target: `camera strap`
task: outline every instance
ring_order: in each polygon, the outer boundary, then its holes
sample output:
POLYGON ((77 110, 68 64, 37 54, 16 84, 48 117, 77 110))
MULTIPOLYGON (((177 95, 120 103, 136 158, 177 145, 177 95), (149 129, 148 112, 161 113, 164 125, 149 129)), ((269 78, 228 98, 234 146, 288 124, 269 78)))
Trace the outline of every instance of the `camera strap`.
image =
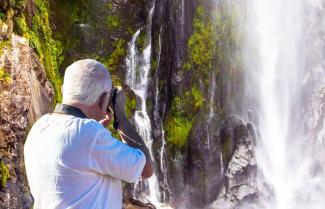
POLYGON ((57 104, 55 108, 54 113, 65 114, 70 115, 81 118, 87 118, 85 114, 78 108, 68 105, 64 104, 63 104, 57 104))

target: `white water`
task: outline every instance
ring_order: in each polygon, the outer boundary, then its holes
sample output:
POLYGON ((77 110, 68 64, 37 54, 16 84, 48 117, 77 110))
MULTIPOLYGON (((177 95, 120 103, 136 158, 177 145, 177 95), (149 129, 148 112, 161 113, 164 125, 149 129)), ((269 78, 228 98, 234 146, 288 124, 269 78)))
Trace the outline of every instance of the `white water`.
MULTIPOLYGON (((312 94, 318 91, 316 87, 325 86, 324 57, 323 49, 325 41, 321 39, 319 45, 310 46, 307 23, 312 24, 307 17, 313 14, 313 10, 307 8, 318 3, 320 7, 324 7, 324 1, 312 0, 271 0, 248 0, 247 5, 247 12, 248 16, 247 29, 247 66, 249 81, 254 83, 258 89, 247 89, 256 95, 253 95, 258 103, 257 112, 258 125, 261 136, 257 145, 257 163, 262 170, 266 180, 273 188, 274 196, 271 200, 263 200, 257 204, 256 208, 271 209, 325 209, 325 165, 317 162, 318 158, 324 156, 324 150, 316 143, 324 139, 323 131, 308 129, 309 121, 315 120, 315 115, 305 116, 304 112, 312 112, 311 106, 313 98, 312 94), (307 64, 316 60, 309 60, 306 52, 309 47, 311 53, 316 50, 320 50, 320 67, 318 75, 324 78, 311 81, 306 76, 314 74, 314 70, 307 64), (314 131, 318 133, 309 134, 314 131), (308 80, 304 84, 304 79, 308 80), (315 149, 320 151, 315 153, 315 149)), ((320 102, 313 107, 319 110, 318 114, 323 118, 317 118, 316 122, 324 125, 324 115, 320 113, 325 110, 319 105, 325 105, 320 102)), ((312 27, 323 27, 325 26, 316 24, 312 27)), ((324 17, 321 21, 325 21, 324 17)))
MULTIPOLYGON (((162 143, 160 151, 160 171, 162 172, 163 180, 163 186, 164 188, 162 192, 161 190, 161 202, 165 202, 167 198, 166 196, 166 192, 170 193, 170 189, 168 181, 168 177, 167 168, 165 160, 166 156, 166 145, 165 132, 163 128, 163 124, 162 121, 157 122, 160 123, 161 137, 162 143)), ((156 79, 155 84, 155 101, 154 116, 158 121, 158 117, 161 121, 161 119, 159 115, 159 109, 162 108, 163 110, 163 114, 161 115, 164 115, 165 107, 160 104, 159 103, 159 75, 158 73, 160 68, 161 48, 161 39, 162 27, 160 28, 159 39, 159 47, 157 63, 157 68, 153 70, 156 70, 156 76, 155 74, 156 79)))
MULTIPOLYGON (((151 123, 146 108, 146 102, 148 83, 148 77, 150 69, 151 51, 151 32, 152 18, 154 9, 154 5, 150 10, 149 15, 149 22, 147 28, 147 45, 140 55, 138 51, 135 44, 138 37, 140 33, 140 30, 137 31, 129 44, 129 51, 128 55, 126 59, 127 71, 126 78, 126 82, 139 98, 138 102, 139 102, 137 110, 136 109, 134 117, 136 128, 140 135, 144 140, 146 144, 149 149, 151 156, 153 156, 152 149, 151 123)), ((148 201, 154 204, 158 204, 160 200, 160 193, 158 181, 156 174, 155 173, 152 177, 145 181, 148 187, 148 194, 143 197, 144 201, 148 201)))
MULTIPOLYGON (((142 53, 139 52, 136 46, 136 41, 140 33, 140 29, 135 33, 130 43, 129 42, 128 55, 126 61, 127 70, 126 75, 126 84, 134 91, 138 98, 137 110, 135 111, 134 118, 136 128, 140 135, 144 140, 146 144, 149 149, 154 165, 156 164, 153 155, 153 146, 152 148, 153 139, 151 133, 152 133, 151 122, 147 112, 146 103, 147 94, 148 88, 148 78, 151 67, 150 60, 151 62, 151 45, 152 40, 151 35, 152 19, 154 11, 154 4, 149 13, 149 19, 148 24, 146 30, 147 36, 146 40, 147 44, 142 53)), ((148 191, 141 191, 140 200, 144 202, 148 202, 154 204, 158 208, 169 208, 161 203, 161 197, 158 180, 156 173, 151 177, 147 180, 143 180, 143 182, 148 191)), ((135 192, 139 192, 139 187, 142 187, 138 182, 135 186, 135 192)), ((161 165, 164 165, 162 157, 161 158, 161 165)), ((164 143, 162 148, 164 150, 164 143)))

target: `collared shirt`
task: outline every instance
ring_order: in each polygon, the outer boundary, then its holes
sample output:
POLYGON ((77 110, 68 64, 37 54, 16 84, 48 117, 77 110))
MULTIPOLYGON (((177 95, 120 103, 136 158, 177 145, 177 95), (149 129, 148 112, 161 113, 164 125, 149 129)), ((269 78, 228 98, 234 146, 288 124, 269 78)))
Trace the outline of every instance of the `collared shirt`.
POLYGON ((112 137, 110 132, 95 120, 78 118, 70 115, 48 114, 41 117, 33 126, 28 135, 24 148, 25 165, 28 180, 31 192, 34 198, 34 209, 122 209, 122 193, 121 180, 131 183, 137 181, 140 177, 146 161, 145 156, 141 150, 133 148, 112 137))

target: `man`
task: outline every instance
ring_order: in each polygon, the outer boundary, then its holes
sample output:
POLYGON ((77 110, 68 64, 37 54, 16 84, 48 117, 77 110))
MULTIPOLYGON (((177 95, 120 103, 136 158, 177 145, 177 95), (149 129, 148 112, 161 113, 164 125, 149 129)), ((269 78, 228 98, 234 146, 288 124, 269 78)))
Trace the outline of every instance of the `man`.
POLYGON ((110 95, 112 88, 112 83, 110 75, 105 67, 95 60, 88 59, 75 62, 66 69, 62 88, 63 102, 57 105, 54 113, 43 115, 32 127, 27 138, 24 149, 26 172, 31 191, 34 198, 34 209, 122 209, 122 197, 121 180, 131 183, 137 181, 140 176, 147 178, 151 176, 153 172, 152 164, 149 152, 136 130, 132 127, 125 114, 125 99, 123 90, 117 91, 115 102, 112 106, 116 117, 119 131, 126 144, 112 137, 110 132, 104 126, 108 121, 109 116, 106 110, 110 102, 110 95))

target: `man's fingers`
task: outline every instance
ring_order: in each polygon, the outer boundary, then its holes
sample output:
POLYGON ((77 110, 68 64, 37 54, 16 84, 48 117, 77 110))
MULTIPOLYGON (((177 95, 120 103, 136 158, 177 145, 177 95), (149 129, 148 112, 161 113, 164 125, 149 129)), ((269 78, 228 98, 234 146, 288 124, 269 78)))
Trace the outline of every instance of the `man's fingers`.
POLYGON ((101 120, 100 123, 104 126, 110 125, 109 124, 111 120, 111 116, 108 112, 105 116, 105 119, 101 120))

